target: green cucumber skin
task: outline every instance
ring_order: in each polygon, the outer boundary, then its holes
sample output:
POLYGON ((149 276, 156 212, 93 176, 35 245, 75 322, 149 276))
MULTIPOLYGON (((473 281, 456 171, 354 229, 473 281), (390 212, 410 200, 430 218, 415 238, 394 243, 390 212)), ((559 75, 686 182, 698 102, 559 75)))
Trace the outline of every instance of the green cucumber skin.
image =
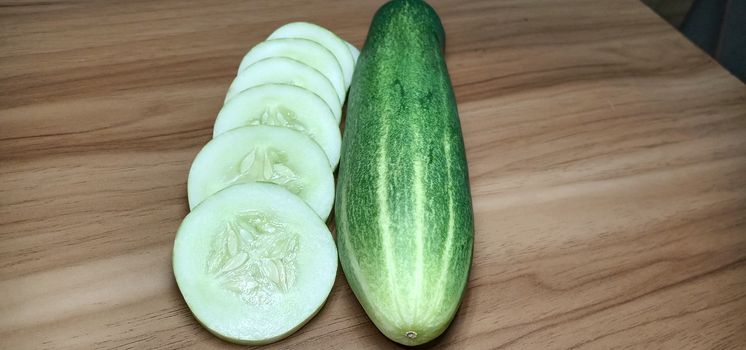
POLYGON ((366 42, 359 58, 350 89, 339 171, 335 210, 340 261, 350 286, 371 320, 389 338, 404 345, 418 345, 434 339, 448 327, 458 308, 468 279, 473 247, 473 217, 464 144, 455 99, 443 54, 445 38, 440 19, 432 8, 421 0, 394 0, 384 5, 374 16, 366 42))

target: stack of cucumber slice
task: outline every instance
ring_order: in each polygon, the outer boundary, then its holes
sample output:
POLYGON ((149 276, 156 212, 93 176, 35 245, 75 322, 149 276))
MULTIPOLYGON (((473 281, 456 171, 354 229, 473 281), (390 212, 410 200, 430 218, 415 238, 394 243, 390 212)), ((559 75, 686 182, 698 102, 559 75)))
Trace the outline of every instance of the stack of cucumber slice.
POLYGON ((196 156, 188 176, 188 197, 191 210, 177 232, 173 253, 174 274, 182 294, 193 314, 212 333, 228 341, 244 344, 264 344, 284 338, 302 326, 320 309, 330 292, 337 271, 337 250, 325 222, 335 201, 333 172, 339 162, 341 138, 339 126, 344 102, 359 51, 353 46, 322 27, 302 21, 283 25, 245 55, 215 122, 213 137, 196 156))

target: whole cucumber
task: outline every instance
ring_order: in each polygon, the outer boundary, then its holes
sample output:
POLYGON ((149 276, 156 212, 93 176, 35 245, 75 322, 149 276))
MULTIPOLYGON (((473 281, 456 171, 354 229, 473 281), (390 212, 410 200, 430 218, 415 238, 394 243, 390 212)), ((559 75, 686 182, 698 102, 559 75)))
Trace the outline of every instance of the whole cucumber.
POLYGON ((336 199, 336 216, 340 261, 350 286, 371 320, 389 338, 404 345, 418 345, 434 339, 446 329, 456 313, 465 289, 471 263, 473 243, 473 218, 464 145, 455 99, 443 54, 445 35, 440 19, 433 9, 422 0, 394 0, 381 7, 374 17, 352 81, 344 133, 336 199))

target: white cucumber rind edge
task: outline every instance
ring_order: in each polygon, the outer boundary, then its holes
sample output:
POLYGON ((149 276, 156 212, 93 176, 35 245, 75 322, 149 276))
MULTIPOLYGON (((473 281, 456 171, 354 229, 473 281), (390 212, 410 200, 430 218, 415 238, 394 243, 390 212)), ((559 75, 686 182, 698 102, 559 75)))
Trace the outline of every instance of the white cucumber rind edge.
MULTIPOLYGON (((267 137, 267 134, 274 133, 277 138, 279 133, 288 137, 283 140, 271 140, 279 143, 274 147, 292 154, 302 162, 310 166, 319 165, 312 174, 306 174, 305 178, 315 180, 313 184, 307 187, 313 187, 306 193, 314 203, 307 203, 322 220, 326 220, 330 214, 334 201, 334 180, 332 170, 329 166, 328 158, 319 145, 308 136, 298 131, 288 128, 287 127, 263 126, 248 126, 234 129, 226 132, 208 142, 197 154, 190 167, 187 184, 189 206, 193 209, 222 189, 209 193, 204 190, 211 178, 223 163, 218 163, 213 159, 215 156, 232 157, 223 152, 229 144, 227 143, 240 136, 250 137, 252 133, 259 134, 259 137, 267 137), (296 153, 291 150, 297 147, 303 153, 296 153)), ((236 155, 235 164, 239 164, 246 154, 236 155)), ((235 147, 246 147, 252 145, 245 142, 235 145, 235 147)), ((226 187, 237 185, 237 182, 226 187)))
POLYGON ((291 83, 278 79, 273 79, 271 65, 277 64, 278 65, 286 64, 291 66, 296 65, 295 68, 304 70, 320 82, 324 82, 328 84, 327 88, 323 88, 327 93, 317 91, 321 86, 306 87, 296 84, 291 84, 298 86, 303 87, 313 92, 319 96, 325 101, 336 118, 341 118, 341 111, 342 103, 337 95, 336 90, 327 77, 317 70, 302 62, 290 58, 282 57, 270 57, 258 61, 250 65, 233 80, 228 89, 224 101, 224 105, 237 94, 249 88, 260 85, 271 83, 291 83), (261 68, 267 69, 265 74, 258 79, 254 71, 261 68), (260 81, 260 83, 243 86, 245 80, 256 81, 260 81))
POLYGON ((283 107, 292 110, 296 108, 304 110, 294 112, 299 116, 305 116, 305 127, 315 134, 311 137, 324 151, 329 161, 331 168, 335 169, 339 161, 341 145, 341 133, 339 127, 339 122, 324 101, 316 94, 302 87, 288 84, 271 84, 258 85, 247 89, 237 94, 221 108, 216 119, 213 130, 213 138, 233 129, 252 125, 241 123, 246 121, 246 117, 242 117, 240 113, 251 113, 253 108, 262 108, 261 102, 255 100, 264 98, 279 100, 292 97, 283 107), (288 108, 288 103, 293 105, 288 108), (304 114, 313 113, 314 115, 304 114), (274 89, 278 91, 270 91, 274 89))
POLYGON ((324 46, 315 41, 302 38, 278 38, 267 40, 256 45, 242 58, 237 74, 238 75, 250 65, 262 59, 273 57, 285 57, 299 61, 317 70, 321 73, 330 81, 336 92, 340 101, 345 100, 346 89, 344 73, 335 55, 324 46), (298 46, 304 46, 302 55, 292 55, 288 53, 293 45, 298 46), (272 55, 265 55, 261 50, 279 51, 272 55), (314 65, 314 62, 324 62, 319 64, 314 65), (261 57, 256 59, 253 57, 261 57), (329 71, 330 68, 333 72, 329 71))
POLYGON ((356 66, 358 57, 359 57, 360 52, 359 49, 349 42, 346 41, 346 43, 350 51, 351 57, 352 55, 354 65, 356 66))
POLYGON ((354 63, 348 49, 343 50, 346 46, 345 41, 333 32, 322 26, 308 22, 292 22, 284 25, 275 30, 267 39, 272 39, 280 37, 298 37, 316 41, 328 49, 337 57, 344 74, 346 88, 350 85, 354 68, 354 63), (302 31, 314 33, 311 35, 301 34, 297 31, 302 31), (320 38, 315 34, 320 33, 329 39, 320 38), (290 34, 285 32, 290 30, 290 34))

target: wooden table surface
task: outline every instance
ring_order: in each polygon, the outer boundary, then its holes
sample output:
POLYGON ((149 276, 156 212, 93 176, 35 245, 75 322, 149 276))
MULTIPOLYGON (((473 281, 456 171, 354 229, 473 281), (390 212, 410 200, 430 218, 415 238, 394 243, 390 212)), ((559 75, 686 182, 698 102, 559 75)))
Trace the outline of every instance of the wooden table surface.
MULTIPOLYGON (((638 1, 433 0, 447 31, 447 58, 464 129, 475 210, 476 238, 472 272, 463 304, 451 328, 433 344, 435 348, 473 349, 490 348, 627 348, 746 348, 746 88, 638 1)), ((2 1, 0 11, 0 349, 54 349, 237 348, 210 335, 192 318, 175 285, 170 260, 174 232, 187 212, 186 179, 191 160, 211 136, 212 123, 243 54, 282 23, 297 20, 316 21, 361 47, 373 14, 382 1, 300 1, 166 1, 2 1)), ((316 318, 291 337, 268 348, 394 348, 369 322, 340 273, 328 302, 316 318)))

